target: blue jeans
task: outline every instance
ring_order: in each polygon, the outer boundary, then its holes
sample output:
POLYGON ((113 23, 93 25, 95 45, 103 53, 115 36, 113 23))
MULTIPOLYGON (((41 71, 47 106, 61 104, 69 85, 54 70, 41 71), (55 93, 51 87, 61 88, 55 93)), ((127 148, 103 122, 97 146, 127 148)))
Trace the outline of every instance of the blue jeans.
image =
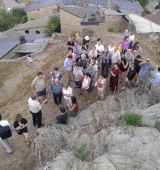
POLYGON ((108 76, 109 63, 103 63, 102 61, 102 72, 104 75, 104 72, 107 78, 108 76), (105 72, 105 70, 106 70, 106 71, 105 72))

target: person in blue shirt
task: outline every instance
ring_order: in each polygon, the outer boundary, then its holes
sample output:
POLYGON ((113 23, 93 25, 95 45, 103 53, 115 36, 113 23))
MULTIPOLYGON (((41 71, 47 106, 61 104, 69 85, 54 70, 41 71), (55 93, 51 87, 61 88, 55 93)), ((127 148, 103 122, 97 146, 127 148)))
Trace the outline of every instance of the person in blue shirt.
POLYGON ((74 48, 73 46, 73 51, 76 55, 76 59, 77 57, 76 61, 78 61, 80 59, 82 51, 82 47, 78 45, 78 41, 75 41, 74 45, 75 44, 74 48))
POLYGON ((105 71, 106 75, 105 73, 106 77, 108 77, 108 73, 109 65, 110 57, 109 53, 107 49, 105 49, 101 56, 102 60, 102 71, 103 75, 105 71), (105 70, 106 68, 106 72, 105 70))
POLYGON ((68 55, 68 58, 65 59, 64 64, 65 71, 67 72, 68 76, 68 84, 70 84, 70 81, 72 77, 72 55, 68 55))
POLYGON ((57 67, 56 66, 53 70, 53 72, 50 72, 50 73, 52 77, 52 83, 56 77, 57 78, 60 80, 61 80, 63 76, 61 72, 59 72, 57 67))

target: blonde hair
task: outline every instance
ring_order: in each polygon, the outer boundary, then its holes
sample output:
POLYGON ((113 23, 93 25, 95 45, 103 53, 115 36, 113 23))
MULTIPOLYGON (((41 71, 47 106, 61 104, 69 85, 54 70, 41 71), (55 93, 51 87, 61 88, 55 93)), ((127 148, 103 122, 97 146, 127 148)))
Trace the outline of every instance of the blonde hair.
POLYGON ((64 83, 64 88, 67 89, 68 89, 69 85, 68 87, 68 83, 66 83, 65 85, 64 83))

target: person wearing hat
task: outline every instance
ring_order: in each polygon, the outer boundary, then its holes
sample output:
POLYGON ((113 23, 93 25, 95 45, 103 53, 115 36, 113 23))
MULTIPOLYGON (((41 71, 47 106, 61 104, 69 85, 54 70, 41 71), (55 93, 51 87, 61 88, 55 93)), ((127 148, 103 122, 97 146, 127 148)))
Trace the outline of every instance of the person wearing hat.
POLYGON ((89 36, 85 36, 85 38, 83 40, 82 46, 85 46, 87 49, 88 51, 89 45, 89 41, 90 43, 89 36))

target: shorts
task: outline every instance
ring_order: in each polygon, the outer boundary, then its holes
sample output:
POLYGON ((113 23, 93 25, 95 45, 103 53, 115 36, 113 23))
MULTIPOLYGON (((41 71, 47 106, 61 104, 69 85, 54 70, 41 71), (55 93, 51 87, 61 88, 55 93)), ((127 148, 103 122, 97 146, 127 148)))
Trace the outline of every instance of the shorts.
POLYGON ((82 85, 82 80, 80 81, 75 81, 78 88, 81 89, 82 85))
POLYGON ((47 92, 46 94, 46 87, 44 90, 40 91, 37 92, 37 97, 44 96, 46 96, 47 92))
POLYGON ((89 87, 88 89, 84 89, 85 92, 87 93, 91 92, 90 91, 89 87))
POLYGON ((130 86, 131 86, 132 82, 132 80, 128 80, 127 82, 126 80, 126 84, 130 86))
POLYGON ((153 85, 153 78, 150 82, 150 85, 153 85))

